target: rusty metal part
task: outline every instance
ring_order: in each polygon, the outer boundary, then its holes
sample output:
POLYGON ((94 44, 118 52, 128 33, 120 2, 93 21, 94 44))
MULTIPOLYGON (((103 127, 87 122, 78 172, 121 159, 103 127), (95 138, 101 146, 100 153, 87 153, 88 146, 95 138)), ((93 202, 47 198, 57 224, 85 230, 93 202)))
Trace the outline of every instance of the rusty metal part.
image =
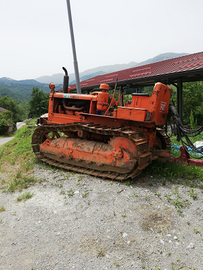
MULTIPOLYGON (((33 134, 32 143, 33 150, 36 156, 43 161, 52 165, 66 169, 95 176, 109 178, 115 180, 120 180, 122 181, 128 178, 133 178, 140 174, 144 168, 150 164, 152 160, 152 153, 149 148, 147 140, 143 138, 143 134, 141 134, 128 128, 111 128, 93 124, 94 123, 76 123, 74 124, 46 125, 38 127, 33 134), (74 131, 80 132, 95 133, 104 136, 116 137, 116 139, 109 142, 114 149, 114 158, 122 159, 124 144, 130 140, 131 146, 128 150, 133 161, 133 165, 130 170, 124 170, 115 166, 105 165, 93 159, 87 160, 80 160, 79 156, 74 159, 71 158, 71 153, 68 154, 70 158, 64 157, 64 154, 59 151, 54 153, 48 153, 42 152, 42 148, 41 144, 45 143, 54 143, 56 146, 59 141, 57 134, 61 132, 65 134, 74 131), (43 134, 48 134, 51 132, 56 135, 51 141, 43 134), (119 141, 118 137, 128 139, 123 141, 119 141)), ((71 151, 74 149, 70 149, 66 151, 71 151)), ((61 140, 65 143, 64 139, 61 140)))
POLYGON ((170 137, 166 134, 165 130, 164 130, 160 128, 156 128, 156 139, 154 147, 152 152, 153 156, 153 160, 157 159, 165 161, 166 157, 167 159, 171 157, 170 152, 171 146, 171 142, 170 137))
MULTIPOLYGON (((129 148, 119 147, 113 145, 114 141, 108 144, 106 143, 94 141, 83 140, 76 138, 72 138, 63 137, 53 140, 46 139, 40 146, 40 151, 46 156, 55 159, 64 163, 76 164, 79 162, 83 164, 79 166, 87 167, 87 163, 89 169, 94 168, 95 159, 97 165, 102 167, 102 171, 116 171, 122 173, 128 173, 133 170, 137 162, 136 156, 134 156, 129 152, 129 148)), ((124 142, 128 147, 133 147, 134 145, 129 139, 120 137, 115 139, 116 140, 124 142)))
POLYGON ((191 159, 188 151, 182 146, 181 145, 180 150, 181 154, 180 157, 172 157, 169 161, 173 163, 178 163, 183 164, 187 166, 196 166, 203 167, 203 160, 199 160, 191 159))

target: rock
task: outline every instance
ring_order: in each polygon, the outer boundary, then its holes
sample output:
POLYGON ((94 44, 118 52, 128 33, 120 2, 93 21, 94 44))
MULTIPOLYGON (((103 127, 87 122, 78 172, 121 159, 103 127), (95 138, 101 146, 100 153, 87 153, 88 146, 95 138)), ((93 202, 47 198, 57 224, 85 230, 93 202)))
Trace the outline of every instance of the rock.
POLYGON ((26 125, 26 123, 22 122, 17 122, 16 125, 17 130, 26 125))
POLYGON ((194 243, 191 242, 186 248, 187 249, 194 249, 195 247, 194 243))

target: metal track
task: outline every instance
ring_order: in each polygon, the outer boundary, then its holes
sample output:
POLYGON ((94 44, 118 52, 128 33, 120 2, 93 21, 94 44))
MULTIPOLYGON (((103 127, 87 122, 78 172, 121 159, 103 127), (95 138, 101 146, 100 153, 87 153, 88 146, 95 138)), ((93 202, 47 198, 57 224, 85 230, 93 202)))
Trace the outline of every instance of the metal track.
POLYGON ((171 147, 171 142, 170 137, 166 134, 165 130, 160 128, 156 128, 156 131, 160 134, 164 141, 165 147, 166 150, 170 151, 171 147))
MULTIPOLYGON (((36 156, 43 161, 54 166, 73 171, 77 172, 91 175, 99 177, 109 178, 113 180, 118 180, 122 181, 128 178, 134 178, 141 173, 143 169, 151 163, 152 158, 152 154, 149 150, 148 143, 144 137, 138 132, 132 130, 128 128, 111 128, 103 126, 98 125, 93 123, 73 123, 75 124, 44 125, 36 128, 33 134, 32 140, 32 144, 33 150, 36 156), (102 171, 102 166, 97 166, 95 162, 96 169, 92 170, 87 168, 81 167, 79 163, 74 165, 68 164, 68 159, 66 163, 62 163, 56 160, 50 159, 40 152, 40 145, 46 138, 44 134, 50 132, 54 132, 57 136, 58 132, 68 132, 82 130, 87 132, 99 134, 103 136, 120 137, 124 137, 130 139, 135 144, 138 151, 138 161, 137 165, 130 173, 126 174, 122 174, 118 172, 112 172, 102 171)), ((165 136, 162 134, 160 129, 160 135, 165 136)))

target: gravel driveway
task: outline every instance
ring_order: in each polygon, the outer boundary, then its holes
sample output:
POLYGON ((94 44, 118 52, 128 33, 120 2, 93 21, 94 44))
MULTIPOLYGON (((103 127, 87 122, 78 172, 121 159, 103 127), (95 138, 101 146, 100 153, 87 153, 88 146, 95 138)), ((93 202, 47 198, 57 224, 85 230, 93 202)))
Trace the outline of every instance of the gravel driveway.
POLYGON ((203 270, 203 195, 200 188, 190 188, 181 184, 175 185, 163 179, 157 179, 141 176, 136 179, 133 184, 128 185, 84 175, 36 167, 34 176, 44 181, 23 191, 10 194, 0 193, 0 208, 3 207, 0 213, 0 270, 31 270, 75 269, 79 270, 102 269, 135 269, 176 270, 180 269, 203 270), (24 202, 18 202, 17 198, 28 191, 34 196, 24 202))

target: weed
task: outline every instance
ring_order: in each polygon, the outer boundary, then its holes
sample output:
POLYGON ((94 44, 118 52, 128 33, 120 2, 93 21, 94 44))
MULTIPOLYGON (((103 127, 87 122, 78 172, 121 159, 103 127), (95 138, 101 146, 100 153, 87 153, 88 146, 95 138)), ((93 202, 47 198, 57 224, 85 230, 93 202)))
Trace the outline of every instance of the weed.
POLYGON ((156 191, 153 193, 161 199, 161 194, 157 191, 156 191))
POLYGON ((161 270, 161 268, 158 264, 156 267, 157 270, 161 270))
POLYGON ((166 179, 165 177, 162 181, 162 185, 165 186, 166 184, 166 179))
POLYGON ((123 215, 122 213, 122 217, 126 218, 125 217, 127 216, 125 212, 123 215))
POLYGON ((191 189, 193 186, 193 188, 197 187, 197 184, 193 182, 189 182, 191 183, 189 185, 191 189))
POLYGON ((181 197, 178 191, 178 186, 175 186, 174 190, 174 194, 178 197, 176 198, 180 198, 181 197))
POLYGON ((63 190, 61 190, 60 193, 61 195, 65 195, 65 191, 63 190))
POLYGON ((145 197, 146 201, 150 203, 148 204, 151 204, 151 200, 149 196, 146 194, 145 197))
POLYGON ((74 192, 71 188, 68 192, 68 196, 71 197, 74 195, 74 192))
POLYGON ((18 197, 17 200, 18 202, 23 201, 25 201, 33 197, 34 193, 33 193, 28 192, 18 197))
POLYGON ((177 199, 173 200, 172 202, 175 207, 175 208, 180 210, 180 209, 185 207, 189 205, 190 203, 187 199, 183 201, 180 201, 177 199))
POLYGON ((80 185, 82 179, 82 175, 80 175, 77 180, 77 185, 80 185))
POLYGON ((82 197, 85 198, 86 198, 89 193, 87 189, 85 192, 85 193, 82 194, 82 197))
POLYGON ((0 213, 6 210, 5 209, 3 206, 2 206, 0 209, 0 213))
POLYGON ((198 234, 198 232, 201 236, 201 233, 199 229, 197 228, 193 228, 195 233, 198 234))
POLYGON ((131 181, 129 180, 125 182, 125 185, 130 186, 131 185, 131 181))
POLYGON ((132 197, 139 197, 139 195, 134 192, 133 193, 132 197))
POLYGON ((22 189, 26 189, 27 188, 31 185, 32 185, 39 181, 37 180, 36 179, 32 177, 28 177, 24 175, 18 174, 17 174, 16 178, 11 182, 9 187, 8 190, 9 192, 13 192, 18 189, 20 191, 22 191, 22 189))
POLYGON ((190 188, 190 189, 189 193, 191 197, 195 200, 199 199, 198 198, 197 194, 194 190, 190 188))
POLYGON ((101 249, 98 253, 97 258, 101 258, 105 256, 103 251, 101 249))
POLYGON ((116 261, 115 260, 114 264, 116 267, 120 267, 120 263, 116 261))
POLYGON ((76 184, 79 185, 81 184, 81 181, 79 180, 78 179, 76 184))
POLYGON ((61 184, 55 183, 54 186, 57 187, 62 188, 64 186, 61 184))
POLYGON ((171 199, 172 198, 170 198, 172 194, 166 194, 167 200, 169 203, 171 199))

